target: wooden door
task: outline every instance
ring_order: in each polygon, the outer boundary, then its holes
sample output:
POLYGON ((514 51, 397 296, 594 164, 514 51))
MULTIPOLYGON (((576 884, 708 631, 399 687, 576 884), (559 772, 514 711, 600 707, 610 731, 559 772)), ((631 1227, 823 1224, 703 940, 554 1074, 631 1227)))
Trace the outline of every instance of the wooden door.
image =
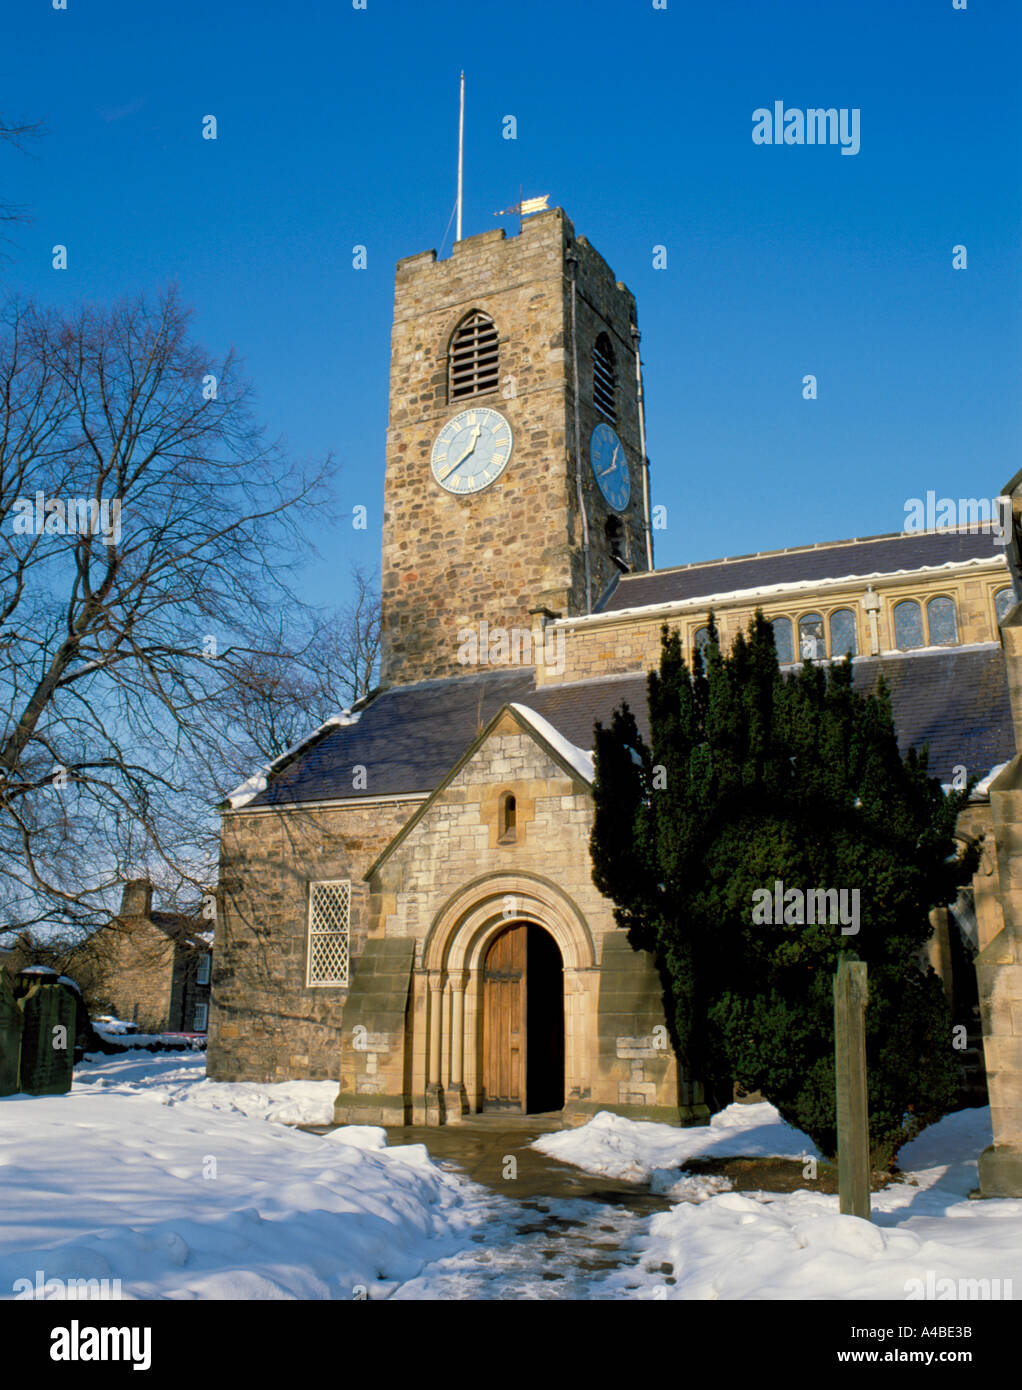
POLYGON ((527 924, 515 924, 504 931, 491 943, 484 962, 483 976, 483 1110, 509 1110, 524 1112, 526 1063, 525 1052, 527 924))

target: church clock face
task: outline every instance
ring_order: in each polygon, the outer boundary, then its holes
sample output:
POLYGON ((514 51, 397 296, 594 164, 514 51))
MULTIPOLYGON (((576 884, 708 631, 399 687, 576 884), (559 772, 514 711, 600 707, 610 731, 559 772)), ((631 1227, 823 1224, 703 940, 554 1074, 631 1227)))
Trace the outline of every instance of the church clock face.
POLYGON ((510 423, 497 411, 481 407, 463 411, 445 424, 437 436, 431 452, 431 467, 434 478, 448 492, 464 495, 479 492, 494 482, 506 468, 512 452, 513 441, 510 423))
POLYGON ((592 468, 599 488, 610 507, 616 512, 622 512, 627 507, 630 495, 630 477, 624 449, 614 430, 607 423, 601 422, 594 428, 590 443, 590 455, 592 468))

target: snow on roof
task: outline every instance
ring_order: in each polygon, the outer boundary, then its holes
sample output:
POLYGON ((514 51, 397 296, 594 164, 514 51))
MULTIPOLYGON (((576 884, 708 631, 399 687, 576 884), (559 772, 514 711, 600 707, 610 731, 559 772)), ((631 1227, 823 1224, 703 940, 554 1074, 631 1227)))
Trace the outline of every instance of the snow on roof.
MULTIPOLYGON (((988 772, 974 787, 972 793, 972 799, 989 796, 991 782, 1008 766, 1008 762, 1002 762, 991 768, 988 772)), ((954 789, 954 784, 942 784, 942 790, 947 793, 954 789)))
MULTIPOLYGON (((893 580, 905 576, 924 577, 950 571, 990 565, 992 561, 1003 560, 1003 556, 996 554, 960 560, 951 560, 938 565, 821 578, 787 581, 724 591, 714 591, 648 604, 559 618, 550 623, 550 627, 567 628, 625 620, 639 615, 650 617, 658 613, 701 608, 731 602, 748 602, 755 598, 767 598, 833 588, 838 589, 853 584, 858 585, 878 580, 893 580)), ((647 574, 637 572, 634 578, 647 578, 647 574)), ((652 577, 659 571, 650 571, 652 577)))
POLYGON ((592 753, 581 750, 569 741, 547 720, 526 705, 512 702, 510 708, 526 720, 535 731, 588 783, 592 784, 594 780, 594 773, 592 753))
POLYGON ((226 797, 226 804, 233 810, 245 806, 266 790, 269 779, 273 772, 296 756, 302 749, 332 728, 349 726, 357 723, 361 717, 361 711, 353 713, 349 708, 328 719, 309 734, 251 776, 226 797))

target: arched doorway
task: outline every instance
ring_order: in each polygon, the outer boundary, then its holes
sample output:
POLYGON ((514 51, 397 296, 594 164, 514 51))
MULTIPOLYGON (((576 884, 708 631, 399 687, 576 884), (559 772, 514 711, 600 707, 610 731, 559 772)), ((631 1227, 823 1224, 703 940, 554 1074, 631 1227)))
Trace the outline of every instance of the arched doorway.
POLYGON ((482 1101, 484 1110, 538 1113, 562 1109, 564 1102, 564 984, 562 955, 554 938, 536 923, 517 922, 501 930, 491 941, 484 957, 482 977, 482 1101))

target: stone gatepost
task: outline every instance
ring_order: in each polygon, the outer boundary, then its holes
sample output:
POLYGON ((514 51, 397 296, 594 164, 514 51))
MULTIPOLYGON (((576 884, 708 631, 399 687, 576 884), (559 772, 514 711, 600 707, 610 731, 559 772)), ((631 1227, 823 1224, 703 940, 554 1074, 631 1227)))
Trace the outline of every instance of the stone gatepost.
POLYGON ((0 971, 0 1097, 17 1093, 19 1089, 19 1069, 23 1016, 15 1001, 4 974, 0 971))
MULTIPOLYGON (((1004 927, 983 947, 975 961, 981 1006, 987 1079, 990 1098, 994 1142, 979 1157, 980 1193, 986 1197, 1022 1197, 1022 758, 1017 754, 990 786, 990 802, 997 853, 1004 927)), ((1016 747, 1022 747, 1022 605, 1016 605, 1001 624, 1001 639, 1005 655, 1016 747)))

